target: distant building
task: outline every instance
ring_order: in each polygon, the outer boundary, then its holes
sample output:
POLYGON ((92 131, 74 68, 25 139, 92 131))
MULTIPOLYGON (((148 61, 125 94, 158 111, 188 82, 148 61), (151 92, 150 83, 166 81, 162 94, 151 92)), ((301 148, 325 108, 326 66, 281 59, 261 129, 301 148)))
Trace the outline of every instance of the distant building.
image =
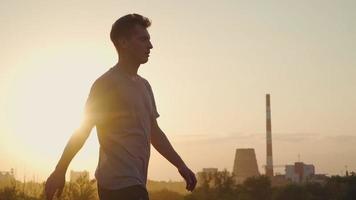
POLYGON ((312 178, 315 174, 315 169, 314 165, 305 164, 302 162, 297 162, 293 164, 295 165, 286 165, 285 167, 285 171, 286 173, 285 178, 293 182, 297 183, 301 183, 307 181, 312 178))
POLYGON ((14 171, 12 168, 11 171, 0 171, 0 185, 7 185, 11 184, 11 182, 15 181, 14 171))
POLYGON ((203 168, 202 171, 204 173, 213 174, 218 172, 218 168, 203 168))
POLYGON ((70 182, 75 182, 81 177, 85 178, 84 179, 89 181, 89 172, 87 171, 75 171, 71 170, 70 173, 70 182))
POLYGON ((260 174, 258 170, 257 160, 256 157, 254 149, 250 148, 246 148, 248 149, 236 149, 236 151, 233 169, 233 175, 236 183, 239 184, 243 183, 246 179, 250 177, 259 176, 260 174))
POLYGON ((277 174, 272 177, 270 177, 271 183, 271 184, 273 187, 277 187, 284 186, 291 183, 292 181, 285 178, 285 175, 279 174, 277 174))
POLYGON ((205 183, 208 183, 210 187, 212 187, 216 186, 217 182, 217 178, 227 178, 231 177, 231 173, 225 170, 223 171, 218 171, 218 168, 203 168, 202 171, 201 171, 197 173, 197 181, 198 186, 200 186, 205 183))
POLYGON ((316 174, 314 175, 309 178, 308 177, 308 181, 312 182, 316 182, 322 184, 326 183, 329 178, 327 175, 323 174, 316 174))
POLYGON ((212 182, 212 177, 214 177, 218 172, 218 168, 203 168, 202 171, 198 172, 197 173, 197 182, 198 186, 202 185, 205 181, 209 182, 209 185, 214 185, 213 180, 212 182))

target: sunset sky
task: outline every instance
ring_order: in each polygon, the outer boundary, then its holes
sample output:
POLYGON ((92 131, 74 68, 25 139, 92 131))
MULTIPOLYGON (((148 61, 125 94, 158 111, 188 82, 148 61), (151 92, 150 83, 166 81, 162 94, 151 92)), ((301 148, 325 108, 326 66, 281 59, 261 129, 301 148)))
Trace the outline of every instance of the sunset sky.
MULTIPOLYGON (((93 81, 116 63, 117 57, 109 36, 112 23, 121 16, 130 13, 139 13, 152 19, 152 25, 149 29, 153 45, 149 62, 141 66, 139 73, 149 81, 153 89, 159 114, 159 124, 187 164, 196 172, 205 167, 215 167, 232 171, 235 148, 255 148, 260 172, 265 173, 261 166, 265 164, 265 93, 271 93, 272 115, 272 130, 274 165, 293 164, 300 154, 300 160, 308 164, 314 164, 317 173, 336 174, 344 173, 346 165, 349 170, 356 171, 356 0, 244 1, 237 0, 209 1, 118 1, 38 1, 0 0, 0 171, 8 171, 14 167, 18 179, 38 177, 38 180, 44 180, 54 168, 69 138, 81 120, 84 104, 93 81)), ((87 142, 71 163, 69 169, 90 171, 92 178, 98 159, 98 146, 95 129, 87 142)), ((182 180, 174 167, 152 148, 148 179, 157 180, 182 180)), ((283 172, 283 168, 278 168, 276 172, 283 172)))

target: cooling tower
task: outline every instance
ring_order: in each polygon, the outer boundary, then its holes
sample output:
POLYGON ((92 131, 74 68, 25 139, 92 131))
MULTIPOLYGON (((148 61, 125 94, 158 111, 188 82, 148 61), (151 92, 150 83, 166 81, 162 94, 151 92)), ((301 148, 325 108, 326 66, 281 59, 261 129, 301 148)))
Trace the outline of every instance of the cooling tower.
POLYGON ((254 149, 249 148, 247 149, 236 149, 235 159, 234 163, 233 172, 235 179, 235 181, 239 184, 243 183, 243 181, 247 178, 255 176, 259 176, 258 166, 254 149))

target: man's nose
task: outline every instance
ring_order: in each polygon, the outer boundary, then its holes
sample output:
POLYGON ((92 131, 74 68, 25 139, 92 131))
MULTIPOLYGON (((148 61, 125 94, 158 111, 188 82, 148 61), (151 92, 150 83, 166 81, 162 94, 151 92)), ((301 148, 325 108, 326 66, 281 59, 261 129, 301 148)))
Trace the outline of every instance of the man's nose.
POLYGON ((149 49, 152 49, 153 47, 152 43, 149 41, 148 45, 149 49))

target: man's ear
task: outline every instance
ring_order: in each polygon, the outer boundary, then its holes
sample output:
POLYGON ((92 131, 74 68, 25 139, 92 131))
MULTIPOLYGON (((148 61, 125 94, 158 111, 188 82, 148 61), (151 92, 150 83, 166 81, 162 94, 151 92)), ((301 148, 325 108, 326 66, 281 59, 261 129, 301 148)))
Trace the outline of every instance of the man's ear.
POLYGON ((120 48, 126 48, 128 44, 126 43, 128 43, 127 39, 123 38, 119 38, 121 39, 118 39, 118 44, 120 48))

